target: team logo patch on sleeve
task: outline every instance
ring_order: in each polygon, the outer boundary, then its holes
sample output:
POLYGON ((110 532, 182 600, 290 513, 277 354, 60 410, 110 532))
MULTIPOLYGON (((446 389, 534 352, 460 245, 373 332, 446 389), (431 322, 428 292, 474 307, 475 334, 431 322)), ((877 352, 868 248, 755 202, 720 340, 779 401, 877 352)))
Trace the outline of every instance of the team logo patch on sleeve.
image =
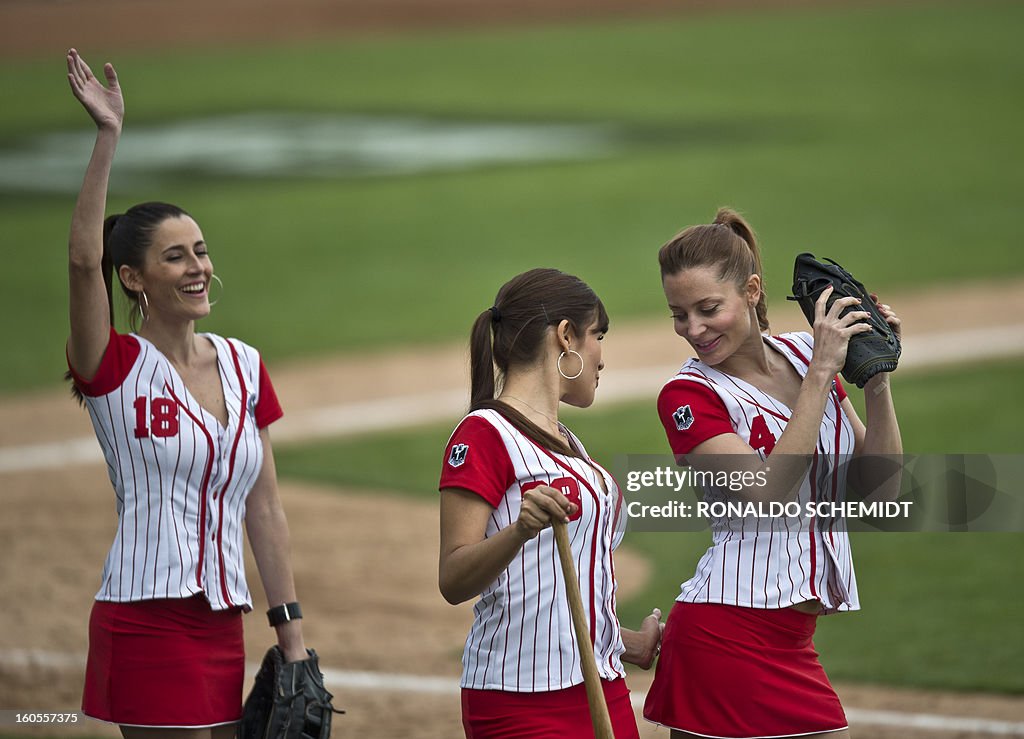
POLYGON ((453 446, 448 460, 448 464, 453 467, 460 467, 466 460, 469 448, 468 444, 461 443, 453 446))
POLYGON ((679 431, 685 431, 691 427, 695 419, 693 412, 688 404, 677 409, 672 416, 676 426, 679 431))

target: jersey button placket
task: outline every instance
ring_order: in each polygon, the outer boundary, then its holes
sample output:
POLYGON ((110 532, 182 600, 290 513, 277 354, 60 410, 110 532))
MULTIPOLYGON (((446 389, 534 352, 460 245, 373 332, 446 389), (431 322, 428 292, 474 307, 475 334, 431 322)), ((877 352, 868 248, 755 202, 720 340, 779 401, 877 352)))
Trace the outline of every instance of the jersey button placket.
MULTIPOLYGON (((204 579, 209 578, 210 574, 217 571, 218 561, 216 546, 217 542, 218 518, 218 507, 216 503, 223 483, 222 474, 224 467, 221 451, 224 447, 224 435, 223 430, 218 422, 215 446, 213 450, 213 460, 209 486, 207 492, 209 499, 207 507, 207 528, 211 545, 207 550, 207 561, 204 571, 204 579)), ((208 592, 212 592, 212 584, 208 588, 208 592)))
POLYGON ((222 473, 225 468, 224 461, 221 455, 221 450, 223 450, 225 445, 222 433, 219 433, 216 448, 213 452, 214 456, 211 474, 209 489, 212 500, 216 500, 223 484, 222 473))

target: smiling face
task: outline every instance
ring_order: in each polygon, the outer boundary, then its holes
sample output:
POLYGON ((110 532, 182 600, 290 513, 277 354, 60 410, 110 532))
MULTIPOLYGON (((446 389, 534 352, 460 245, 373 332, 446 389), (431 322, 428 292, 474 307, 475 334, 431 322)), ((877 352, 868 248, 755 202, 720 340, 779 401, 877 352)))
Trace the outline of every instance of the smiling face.
POLYGON ((720 278, 715 268, 706 266, 685 269, 663 278, 663 287, 674 322, 675 331, 690 344, 701 361, 710 366, 716 365, 734 354, 751 336, 760 333, 752 309, 760 295, 760 279, 754 274, 741 291, 734 282, 720 278))
POLYGON ((121 277, 127 287, 136 292, 144 289, 146 296, 143 307, 148 305, 147 314, 158 316, 162 319, 178 317, 184 320, 196 320, 210 314, 209 289, 213 268, 202 233, 195 221, 189 215, 164 219, 155 229, 141 271, 125 266, 121 268, 121 277))
POLYGON ((586 408, 593 404, 601 370, 605 367, 602 358, 602 343, 604 336, 603 327, 595 320, 588 327, 581 337, 570 334, 570 349, 579 353, 580 357, 568 353, 563 359, 561 365, 566 375, 573 376, 580 370, 580 359, 582 358, 583 366, 581 375, 574 380, 560 379, 560 400, 575 407, 586 408))

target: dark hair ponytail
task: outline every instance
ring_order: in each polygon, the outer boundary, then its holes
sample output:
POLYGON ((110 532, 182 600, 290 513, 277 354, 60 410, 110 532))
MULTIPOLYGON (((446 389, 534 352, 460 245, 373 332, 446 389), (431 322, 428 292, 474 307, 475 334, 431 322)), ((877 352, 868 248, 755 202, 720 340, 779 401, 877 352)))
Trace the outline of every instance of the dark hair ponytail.
MULTIPOLYGON (((164 221, 170 218, 189 216, 187 212, 175 205, 154 201, 135 205, 122 214, 112 214, 103 221, 101 270, 106 288, 110 325, 115 326, 114 314, 113 285, 115 278, 130 302, 129 321, 133 330, 137 330, 137 320, 139 305, 139 296, 124 285, 117 273, 122 265, 126 265, 141 270, 155 232, 164 221)), ((80 404, 84 403, 84 398, 79 388, 74 383, 70 370, 64 374, 65 380, 71 381, 71 393, 80 404)))
POLYGON ((494 399, 496 395, 492 332, 492 324, 494 320, 494 315, 490 310, 486 310, 478 316, 472 327, 470 343, 471 381, 471 394, 470 405, 471 409, 477 409, 483 403, 494 399))
POLYGON ((718 268, 720 279, 732 281, 741 291, 751 275, 755 274, 761 279, 761 292, 755 311, 760 331, 769 331, 769 325, 762 264, 755 232, 741 215, 733 209, 723 207, 719 209, 712 224, 692 226, 682 231, 661 247, 659 257, 662 278, 693 267, 708 266, 718 268))
POLYGON ((566 455, 579 456, 566 442, 539 427, 514 408, 495 398, 510 368, 529 365, 537 359, 543 347, 548 328, 567 320, 576 335, 581 336, 595 321, 602 332, 608 331, 609 318, 603 304, 591 288, 579 278, 554 269, 539 268, 523 273, 511 279, 499 289, 493 307, 480 313, 472 326, 470 344, 471 372, 471 411, 487 408, 497 410, 525 435, 540 445, 566 455))
POLYGON ((108 302, 108 306, 110 322, 113 327, 114 324, 114 310, 112 289, 114 274, 113 258, 110 247, 110 236, 121 215, 115 214, 105 218, 103 226, 103 246, 101 268, 105 285, 108 302))

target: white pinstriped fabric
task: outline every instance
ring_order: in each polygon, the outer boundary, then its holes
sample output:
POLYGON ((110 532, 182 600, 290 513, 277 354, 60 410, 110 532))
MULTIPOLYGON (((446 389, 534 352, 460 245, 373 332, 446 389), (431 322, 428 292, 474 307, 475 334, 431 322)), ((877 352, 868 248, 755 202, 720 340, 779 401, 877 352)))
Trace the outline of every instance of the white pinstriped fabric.
MULTIPOLYGON (((548 528, 524 545, 503 573, 481 595, 474 608, 474 621, 465 645, 461 686, 465 688, 528 692, 559 690, 584 682, 583 674, 552 529, 548 528)), ((626 677, 620 658, 624 650, 615 609, 616 588, 612 553, 622 539, 623 511, 619 489, 611 475, 594 463, 550 452, 538 446, 494 410, 479 410, 465 417, 481 419, 492 426, 499 436, 487 452, 508 457, 494 460, 495 465, 512 465, 514 481, 504 492, 488 523, 485 536, 492 536, 518 519, 524 485, 574 480, 579 493, 581 514, 567 526, 599 671, 605 680, 626 677)), ((580 441, 570 433, 574 445, 589 459, 580 441)), ((459 442, 461 423, 448 446, 459 442)), ((471 447, 469 454, 485 451, 471 447)))
MULTIPOLYGON (((825 613, 860 609, 848 532, 836 522, 802 516, 795 518, 717 518, 711 521, 712 545, 699 561, 694 577, 683 583, 677 601, 717 603, 757 608, 780 608, 816 598, 823 603, 825 613)), ((752 426, 766 427, 776 441, 781 435, 792 412, 786 405, 745 382, 692 358, 666 386, 680 382, 696 383, 713 391, 724 405, 735 433, 751 444, 752 426)), ((841 408, 837 392, 834 386, 826 405, 810 472, 801 485, 797 498, 802 511, 807 502, 841 501, 845 487, 846 466, 841 463, 853 454, 854 438, 852 427, 841 408)), ((802 377, 813 352, 813 337, 805 331, 764 338, 769 345, 786 357, 802 377)), ((708 493, 707 500, 724 500, 721 494, 708 493)), ((767 458, 764 448, 757 450, 762 459, 767 458)), ((696 406, 692 411, 699 418, 702 411, 696 406)))
POLYGON ((242 533, 246 497, 262 467, 263 451, 254 411, 258 400, 260 360, 256 350, 240 341, 203 333, 215 346, 228 415, 227 427, 199 405, 167 358, 151 342, 134 334, 130 336, 112 336, 112 341, 137 341, 140 350, 132 366, 100 368, 117 374, 115 389, 100 396, 86 395, 86 404, 115 489, 118 527, 104 566, 98 600, 124 602, 160 598, 181 598, 204 592, 214 611, 239 606, 251 610, 251 597, 245 580, 242 533))

